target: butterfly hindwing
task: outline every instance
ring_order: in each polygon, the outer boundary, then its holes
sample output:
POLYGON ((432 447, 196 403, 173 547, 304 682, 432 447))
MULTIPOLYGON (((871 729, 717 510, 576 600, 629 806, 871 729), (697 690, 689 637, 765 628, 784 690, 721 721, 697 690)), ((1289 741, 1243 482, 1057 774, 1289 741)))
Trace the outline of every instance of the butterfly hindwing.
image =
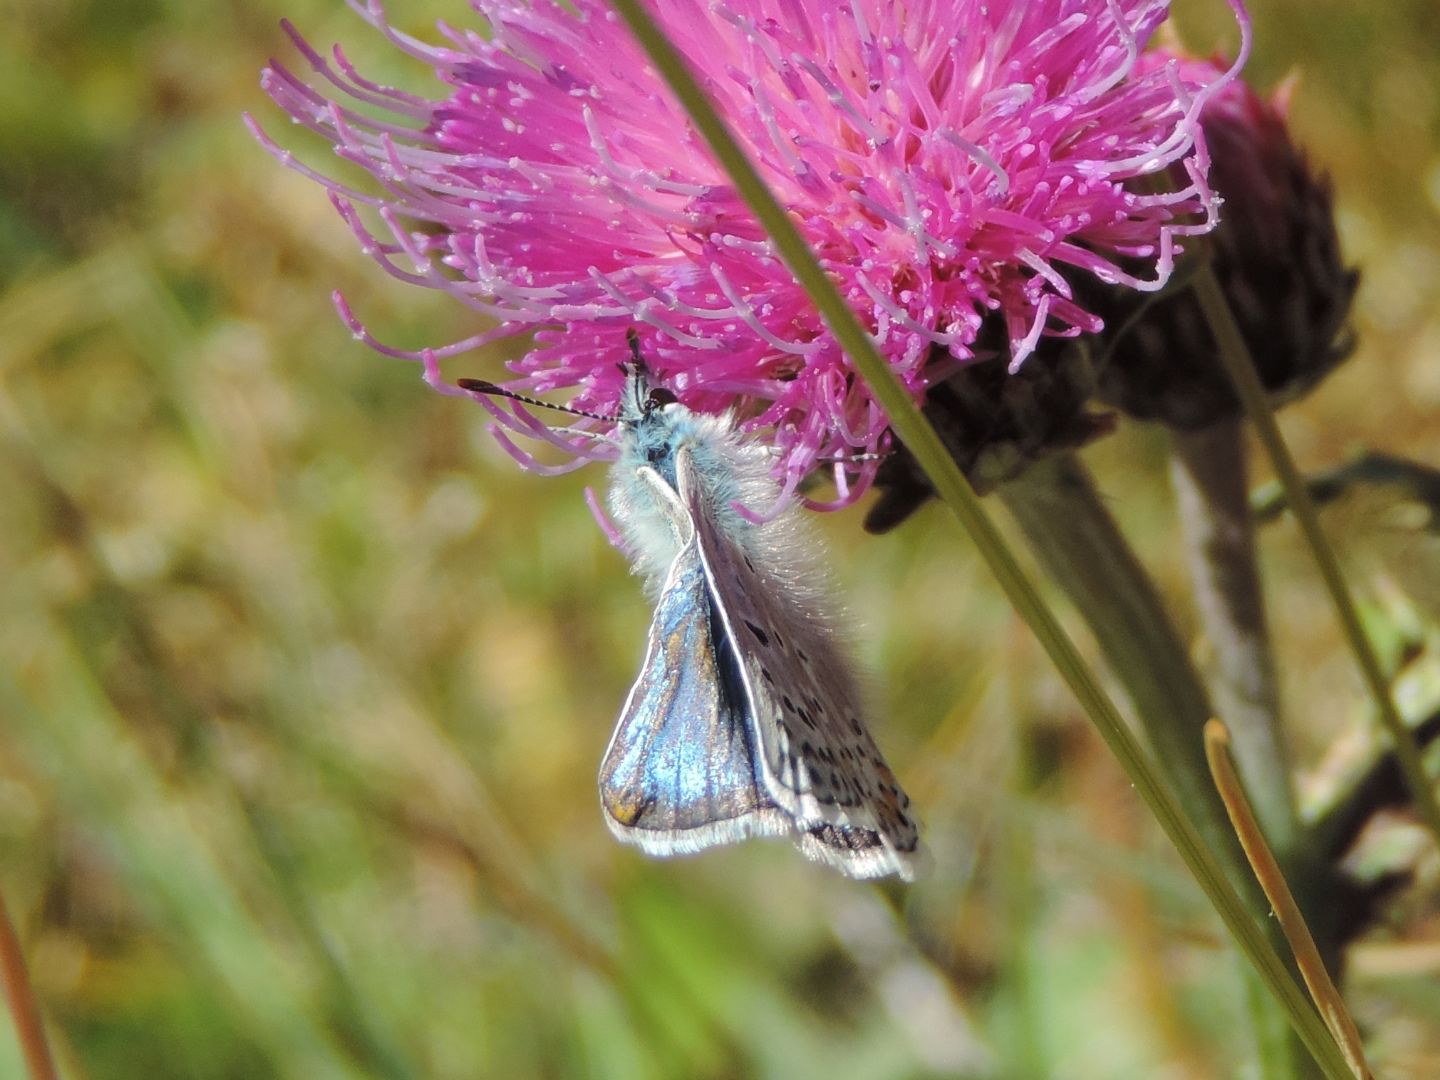
POLYGON ((794 820, 802 849, 812 857, 837 864, 856 877, 896 872, 909 879, 918 842, 918 830, 908 813, 909 801, 879 752, 864 723, 859 692, 829 628, 781 582, 756 567, 754 560, 716 525, 715 509, 704 504, 704 492, 693 473, 687 453, 678 454, 679 495, 689 514, 716 615, 724 625, 739 663, 763 781, 772 799, 794 820))

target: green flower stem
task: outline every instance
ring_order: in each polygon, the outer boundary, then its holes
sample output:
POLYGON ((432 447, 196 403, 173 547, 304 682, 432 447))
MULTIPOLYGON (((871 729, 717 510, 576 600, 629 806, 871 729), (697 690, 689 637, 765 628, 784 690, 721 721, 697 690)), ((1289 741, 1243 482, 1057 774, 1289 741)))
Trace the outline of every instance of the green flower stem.
POLYGON ((1286 871, 1292 873, 1303 844, 1290 777, 1290 763, 1280 719, 1279 696, 1256 555, 1254 519, 1249 506, 1248 473, 1242 420, 1233 417, 1194 431, 1171 429, 1171 471, 1201 622, 1214 653, 1214 694, 1217 711, 1227 726, 1244 786, 1270 848, 1286 871))
POLYGON ((1247 348, 1212 267, 1207 265, 1197 274, 1194 283, 1195 293, 1218 344, 1217 352, 1286 491, 1291 508, 1316 561, 1337 612, 1344 633, 1395 748, 1396 755, 1421 816, 1436 839, 1440 843, 1440 807, 1434 786, 1426 775, 1416 743, 1400 717, 1382 669, 1342 575, 1337 558, 1321 528, 1312 495, 1289 452, 1247 348))
POLYGON ((972 488, 825 273, 799 233, 732 136, 676 50, 651 21, 641 0, 613 0, 613 7, 625 21, 771 239, 774 248, 819 309, 830 332, 855 365, 890 418, 893 431, 920 463, 939 496, 946 502, 969 533, 1019 613, 1026 620, 1225 922, 1227 928, 1284 1008, 1299 1035, 1329 1078, 1349 1077, 1345 1061, 1317 1013, 1249 913, 1183 809, 1157 775, 1099 683, 1006 546, 972 488))
MULTIPOLYGON (((1316 857, 1311 835, 1300 824, 1291 777, 1290 760, 1280 715, 1279 694, 1255 546, 1255 519, 1250 506, 1244 420, 1234 416, 1194 431, 1171 429, 1171 477, 1177 496, 1184 540, 1201 621, 1214 654, 1212 685, 1218 715, 1226 723, 1241 780, 1270 850, 1281 867, 1328 964, 1335 966, 1338 960, 1334 918, 1334 868, 1316 857)), ((1272 940, 1277 938, 1276 924, 1270 922, 1272 940)))
MULTIPOLYGON (((1268 916, 1269 904, 1254 878, 1212 780, 1204 751, 1203 730, 1212 714, 1208 694, 1149 577, 1132 552, 1078 458, 1068 454, 1035 462, 1020 476, 998 487, 997 493, 1021 529, 1045 571, 1062 588, 1091 628, 1110 668, 1127 691, 1163 774, 1256 918, 1262 921, 1277 954, 1287 947, 1268 916)), ((1289 1026, 1259 985, 1246 988, 1266 1078, 1294 1077, 1304 1051, 1290 1045, 1289 1026)))
MULTIPOLYGON (((1212 713, 1208 695, 1145 570, 1141 567, 1094 487, 1085 466, 1071 454, 1041 460, 996 490, 1047 573, 1060 585, 1088 623, 1111 669, 1124 685, 1169 784, 1239 888, 1249 888, 1250 875, 1207 768, 1202 732, 1212 713)), ((1257 888, 1252 893, 1252 910, 1263 916, 1266 906, 1257 888)))

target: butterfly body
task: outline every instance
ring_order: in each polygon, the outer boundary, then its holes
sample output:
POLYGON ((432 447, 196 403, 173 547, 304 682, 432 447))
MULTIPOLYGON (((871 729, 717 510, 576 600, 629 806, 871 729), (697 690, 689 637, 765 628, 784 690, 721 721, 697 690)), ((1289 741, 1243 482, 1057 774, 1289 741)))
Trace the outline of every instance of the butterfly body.
POLYGON ((816 545, 791 511, 757 524, 734 508, 770 506, 777 494, 765 450, 741 440, 730 419, 693 413, 662 388, 651 388, 642 364, 630 365, 619 421, 620 454, 612 475, 609 506, 657 600, 641 673, 625 703, 600 771, 601 802, 611 832, 653 854, 677 854, 757 835, 791 835, 806 855, 858 877, 912 876, 919 841, 906 798, 865 728, 858 689, 829 613, 816 545))

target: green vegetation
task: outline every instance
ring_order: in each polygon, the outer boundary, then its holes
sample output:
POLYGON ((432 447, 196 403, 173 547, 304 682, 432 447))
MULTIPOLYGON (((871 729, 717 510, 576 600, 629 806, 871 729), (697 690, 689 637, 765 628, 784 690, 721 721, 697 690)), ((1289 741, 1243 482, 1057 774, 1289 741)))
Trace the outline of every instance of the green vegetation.
MULTIPOLYGON (((326 299, 339 287, 382 340, 415 347, 473 333, 469 312, 388 279, 363 258, 318 189, 278 167, 244 132, 243 110, 315 162, 327 149, 292 135, 256 86, 265 57, 291 48, 276 24, 287 15, 318 45, 339 39, 366 69, 424 91, 423 79, 338 2, 20 2, 0 36, 0 726, 0 887, 20 931, 64 1075, 79 1077, 824 1077, 1245 1075, 1253 1054, 1238 974, 1217 920, 981 563, 932 506, 883 539, 861 533, 862 508, 822 519, 872 684, 878 737, 924 815, 934 871, 903 894, 846 882, 774 842, 655 864, 613 842, 600 820, 593 775, 641 652, 649 605, 583 505, 600 469, 551 480, 521 472, 488 440, 478 408, 428 392, 415 370, 354 343, 326 299)), ((1323 470, 1362 444, 1440 466, 1440 26, 1431 0, 1362 7, 1335 0, 1258 0, 1254 82, 1268 86, 1297 66, 1296 136, 1334 177, 1347 255, 1363 267, 1356 356, 1281 422, 1303 469, 1323 470)), ((1365 715, 1364 692, 1300 537, 1288 523, 1261 534, 1289 731, 1307 772, 1365 715)), ((1347 991, 1380 1076, 1440 1074, 1440 1015, 1430 870, 1351 953, 1347 991)), ((1130 424, 1086 455, 1113 510, 1192 628, 1160 431, 1130 424)), ((1332 529, 1398 665, 1428 641, 1375 600, 1370 555, 1394 558, 1385 509, 1367 506, 1332 529)), ((391 14, 421 37, 456 5, 393 0, 391 14)), ((1187 37, 1200 46, 1225 29, 1215 4, 1188 4, 1187 37)), ((0 1024, 0 1076, 21 1075, 12 1031, 0 1024)), ((450 361, 451 376, 493 374, 492 357, 450 361)), ((1402 586, 1436 547, 1405 547, 1402 586)))

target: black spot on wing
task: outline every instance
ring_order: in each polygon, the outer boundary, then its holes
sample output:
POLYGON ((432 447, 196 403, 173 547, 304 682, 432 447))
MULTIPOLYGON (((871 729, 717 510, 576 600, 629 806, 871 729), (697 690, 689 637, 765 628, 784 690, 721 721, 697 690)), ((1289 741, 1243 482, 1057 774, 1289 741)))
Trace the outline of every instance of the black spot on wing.
POLYGON ((865 828, 828 824, 814 825, 806 831, 825 846, 836 850, 850 852, 861 852, 884 847, 881 839, 875 831, 865 828))

